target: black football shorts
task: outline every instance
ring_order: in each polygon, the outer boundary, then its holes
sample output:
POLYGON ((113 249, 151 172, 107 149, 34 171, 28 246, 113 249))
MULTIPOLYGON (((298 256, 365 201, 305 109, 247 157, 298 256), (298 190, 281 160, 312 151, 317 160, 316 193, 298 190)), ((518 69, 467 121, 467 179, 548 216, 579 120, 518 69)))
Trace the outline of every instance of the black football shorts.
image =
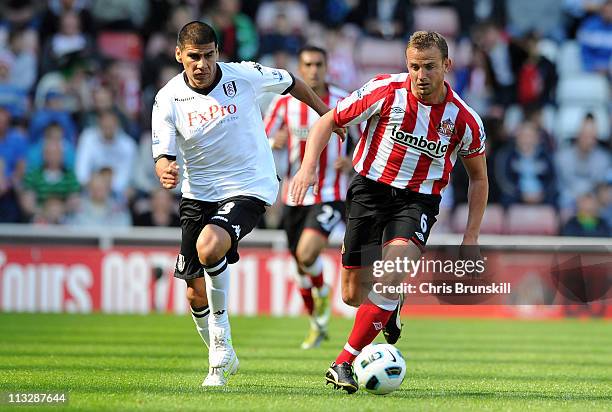
POLYGON ((239 260, 238 247, 238 242, 255 228, 265 211, 265 202, 256 198, 245 196, 235 196, 219 202, 208 202, 191 199, 182 198, 180 204, 180 220, 182 233, 180 253, 177 259, 174 276, 186 280, 192 279, 204 276, 204 271, 198 257, 196 242, 203 228, 209 224, 214 224, 226 230, 231 237, 232 245, 226 256, 228 263, 235 263, 239 260))
POLYGON ((333 201, 306 206, 285 206, 283 210, 282 223, 283 229, 285 230, 290 251, 295 256, 298 243, 302 233, 306 229, 312 229, 317 231, 327 238, 335 227, 340 223, 345 221, 345 213, 346 207, 344 202, 340 201, 333 201))
POLYGON ((436 217, 439 211, 440 196, 423 194, 403 189, 398 189, 386 184, 377 182, 360 175, 356 175, 350 184, 347 195, 347 226, 342 247, 342 263, 345 268, 357 268, 371 265, 376 260, 381 259, 383 246, 395 239, 403 239, 413 242, 423 250, 428 238, 431 228, 436 221, 436 217))

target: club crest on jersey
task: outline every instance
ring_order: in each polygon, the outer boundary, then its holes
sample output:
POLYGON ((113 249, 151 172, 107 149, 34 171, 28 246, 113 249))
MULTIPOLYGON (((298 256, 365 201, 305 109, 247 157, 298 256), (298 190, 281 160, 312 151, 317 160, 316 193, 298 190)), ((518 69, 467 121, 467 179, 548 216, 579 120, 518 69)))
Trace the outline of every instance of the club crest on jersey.
POLYGON ((183 272, 185 268, 185 260, 183 255, 181 254, 179 254, 177 259, 176 266, 178 272, 183 272))
POLYGON ((450 138, 453 134, 455 130, 455 126, 451 119, 449 118, 440 123, 437 129, 437 132, 450 138))
POLYGON ((223 88, 225 95, 231 98, 235 96, 237 93, 237 89, 235 81, 231 81, 223 84, 223 88))
POLYGON ((428 140, 426 136, 416 136, 407 132, 398 129, 397 125, 394 126, 391 132, 391 138, 398 143, 412 148, 427 155, 432 158, 443 158, 448 148, 448 143, 446 143, 441 140, 436 141, 428 140))

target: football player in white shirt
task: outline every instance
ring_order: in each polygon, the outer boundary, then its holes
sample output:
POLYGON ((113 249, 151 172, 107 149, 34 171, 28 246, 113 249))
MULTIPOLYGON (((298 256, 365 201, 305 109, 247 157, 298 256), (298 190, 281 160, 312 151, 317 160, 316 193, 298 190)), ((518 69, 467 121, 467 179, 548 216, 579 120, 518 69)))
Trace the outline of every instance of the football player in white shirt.
MULTIPOLYGON (((281 197, 284 204, 282 224, 287 236, 289 248, 296 261, 298 270, 297 283, 305 306, 310 318, 310 331, 300 347, 307 349, 318 347, 328 335, 327 330, 330 312, 329 298, 330 288, 324 283, 323 264, 320 254, 327 245, 330 233, 345 220, 345 196, 347 189, 348 173, 352 168, 352 162, 347 156, 347 142, 334 134, 332 140, 319 161, 319 190, 315 196, 312 189, 300 204, 295 204, 285 191, 281 197)), ((287 188, 294 173, 299 169, 304 153, 308 131, 320 116, 305 104, 291 96, 277 96, 269 106, 264 122, 273 149, 288 151, 287 188)), ((339 100, 346 97, 349 93, 326 83, 327 67, 327 54, 325 50, 314 46, 304 46, 298 53, 298 73, 328 106, 334 107, 339 100)))
POLYGON ((209 349, 209 372, 202 386, 223 386, 238 367, 238 359, 232 346, 228 316, 229 264, 237 262, 239 258, 237 247, 239 241, 255 227, 268 206, 277 198, 278 184, 272 153, 264 129, 257 98, 263 92, 289 93, 306 103, 321 116, 330 109, 304 82, 284 70, 265 67, 253 62, 231 63, 218 62, 218 43, 214 30, 205 23, 195 21, 185 25, 177 35, 176 60, 183 65, 184 71, 169 81, 157 94, 152 113, 153 153, 156 171, 164 188, 173 189, 180 181, 176 157, 179 151, 183 160, 180 214, 182 233, 180 252, 176 263, 175 276, 187 281, 187 296, 198 332, 209 349))

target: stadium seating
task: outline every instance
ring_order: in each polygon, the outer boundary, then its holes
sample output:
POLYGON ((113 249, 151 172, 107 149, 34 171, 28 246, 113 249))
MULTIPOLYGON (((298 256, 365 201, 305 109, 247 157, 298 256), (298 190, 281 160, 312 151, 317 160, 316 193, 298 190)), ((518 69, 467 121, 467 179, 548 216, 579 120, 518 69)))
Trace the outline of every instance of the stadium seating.
POLYGON ((561 105, 569 104, 578 105, 586 104, 587 105, 602 105, 607 103, 610 97, 609 92, 610 87, 608 81, 604 75, 592 73, 584 73, 561 78, 558 84, 557 91, 557 102, 561 105))
POLYGON ((110 58, 135 62, 139 62, 143 56, 143 45, 140 36, 134 33, 126 32, 109 32, 101 32, 98 36, 97 42, 99 51, 105 56, 110 58))
MULTIPOLYGON (((504 230, 504 210, 499 204, 491 204, 487 206, 484 214, 480 232, 483 234, 502 234, 504 230)), ((457 233, 463 233, 466 227, 468 212, 468 204, 461 204, 456 207, 451 220, 451 226, 453 231, 457 233)))
POLYGON ((556 121, 556 126, 555 131, 558 142, 562 144, 568 140, 575 137, 581 125, 584 118, 587 113, 592 113, 596 121, 598 133, 598 138, 603 141, 607 141, 610 136, 610 118, 605 106, 594 106, 592 107, 584 105, 564 105, 557 110, 556 121))
POLYGON ((581 73, 583 71, 582 62, 582 58, 579 44, 575 41, 567 41, 562 44, 557 55, 556 66, 559 74, 561 78, 581 73))
POLYGON ((396 73, 406 71, 405 54, 405 43, 402 41, 391 41, 366 37, 358 43, 358 45, 355 50, 354 58, 358 69, 360 81, 362 83, 380 73, 396 73))
POLYGON ((507 211, 505 229, 505 233, 511 235, 556 235, 558 232, 558 218, 554 208, 546 205, 511 205, 507 211))
POLYGON ((436 31, 448 38, 454 38, 458 34, 460 26, 459 18, 455 9, 448 7, 431 7, 423 6, 414 8, 414 26, 415 30, 421 30, 436 31))

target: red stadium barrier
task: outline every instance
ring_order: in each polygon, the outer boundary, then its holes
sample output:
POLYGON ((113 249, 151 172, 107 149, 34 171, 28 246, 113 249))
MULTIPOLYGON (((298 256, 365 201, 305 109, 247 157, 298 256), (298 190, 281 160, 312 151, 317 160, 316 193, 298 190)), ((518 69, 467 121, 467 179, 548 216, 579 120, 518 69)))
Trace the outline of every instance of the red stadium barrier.
MULTIPOLYGON (((0 250, 0 311, 6 312, 133 313, 167 312, 186 313, 188 309, 185 297, 185 283, 172 277, 176 254, 175 247, 114 247, 106 250, 95 247, 3 246, 0 250)), ((535 279, 550 268, 552 253, 535 255, 524 252, 497 252, 488 253, 489 260, 495 260, 497 266, 512 274, 513 299, 504 301, 494 297, 488 304, 472 305, 441 304, 435 296, 409 296, 403 312, 408 315, 423 316, 514 318, 518 317, 541 318, 558 318, 568 316, 581 316, 612 317, 612 310, 605 299, 589 305, 568 305, 557 299, 554 305, 540 305, 542 297, 537 291, 535 279)), ((302 301, 293 283, 294 264, 289 253, 253 248, 242 248, 240 261, 233 266, 230 296, 230 309, 233 314, 248 315, 296 316, 302 313, 302 301)), ((326 280, 333 286, 333 310, 336 315, 351 316, 355 310, 341 302, 339 273, 340 255, 331 250, 323 255, 326 280)))

